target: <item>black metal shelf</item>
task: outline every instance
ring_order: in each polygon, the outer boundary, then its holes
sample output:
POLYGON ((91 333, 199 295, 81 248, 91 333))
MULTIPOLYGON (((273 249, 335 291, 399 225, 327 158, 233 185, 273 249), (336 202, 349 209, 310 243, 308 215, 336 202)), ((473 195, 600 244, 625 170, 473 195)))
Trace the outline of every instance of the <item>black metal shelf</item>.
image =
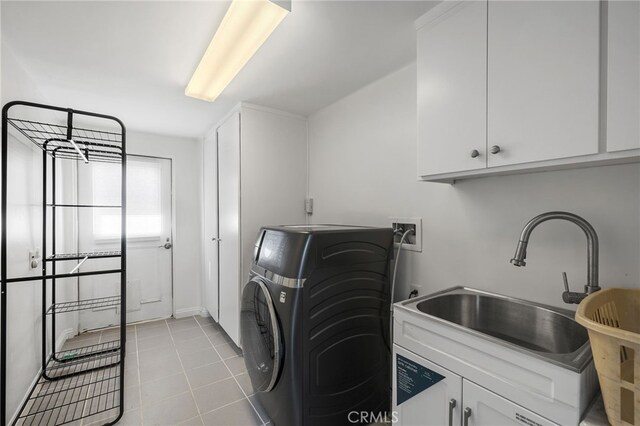
POLYGON ((122 206, 116 205, 99 205, 79 204, 47 204, 47 207, 58 207, 85 208, 122 208, 122 206))
POLYGON ((43 375, 47 380, 56 381, 62 379, 113 366, 118 364, 120 360, 120 340, 108 342, 74 349, 69 349, 52 354, 48 360, 43 375))
POLYGON ((122 135, 119 133, 74 127, 69 133, 68 126, 15 118, 7 118, 7 123, 17 130, 30 141, 54 158, 88 161, 109 162, 121 162, 123 150, 122 135))
POLYGON ((63 302, 52 304, 47 311, 47 315, 58 314, 91 309, 111 307, 114 306, 119 306, 121 302, 121 296, 110 296, 108 297, 94 298, 75 301, 63 302))
POLYGON ((83 272, 69 273, 63 273, 51 274, 43 276, 31 276, 21 277, 7 278, 5 283, 12 283, 30 281, 40 280, 59 279, 79 277, 85 276, 98 275, 110 274, 123 273, 123 269, 112 269, 110 270, 100 270, 83 272))
POLYGON ((75 260, 80 260, 86 258, 91 259, 108 258, 112 258, 121 257, 121 253, 118 249, 113 251, 103 251, 91 252, 73 253, 57 254, 49 256, 44 260, 47 262, 68 261, 75 260))
POLYGON ((8 369, 13 367, 7 364, 7 346, 15 343, 8 340, 7 324, 16 318, 7 315, 9 303, 9 283, 40 281, 41 310, 39 314, 41 333, 39 377, 34 383, 11 424, 26 425, 46 425, 102 423, 112 426, 123 415, 126 330, 126 128, 120 120, 112 116, 23 101, 6 103, 2 109, 2 132, 0 194, 0 425, 6 425, 15 407, 7 407, 9 397, 7 391, 8 369), (121 220, 119 251, 52 254, 43 261, 41 275, 9 278, 7 274, 7 231, 11 226, 7 219, 8 183, 13 176, 8 176, 11 153, 9 135, 21 142, 32 143, 42 151, 42 248, 56 247, 57 226, 56 221, 64 208, 102 208, 117 209, 121 220), (68 204, 56 197, 56 182, 59 160, 114 163, 121 169, 121 179, 115 179, 113 184, 119 186, 120 198, 119 205, 68 204), (119 307, 119 340, 51 353, 51 344, 58 339, 57 315, 68 312, 119 307), (119 295, 81 300, 59 302, 60 279, 119 273, 119 295), (78 272, 79 267, 86 259, 113 258, 120 257, 118 268, 78 272), (80 261, 70 273, 58 273, 58 261, 80 261), (45 117, 48 122, 38 121, 38 117, 45 117), (79 120, 85 127, 75 126, 79 120))
MULTIPOLYGON (((16 425, 58 425, 70 423, 83 419, 87 424, 92 422, 86 417, 96 416, 96 422, 111 411, 111 422, 117 417, 121 407, 121 376, 120 365, 86 373, 54 381, 49 381, 43 378, 36 384, 17 418, 16 425)), ((105 419, 105 424, 109 421, 105 419)))
MULTIPOLYGON (((95 361, 95 357, 119 351, 121 345, 119 339, 107 342, 86 346, 64 350, 54 353, 51 357, 48 364, 47 371, 54 371, 58 366, 50 362, 54 361, 61 365, 70 366, 85 362, 91 362, 95 361)), ((99 361, 97 364, 100 365, 99 361)))

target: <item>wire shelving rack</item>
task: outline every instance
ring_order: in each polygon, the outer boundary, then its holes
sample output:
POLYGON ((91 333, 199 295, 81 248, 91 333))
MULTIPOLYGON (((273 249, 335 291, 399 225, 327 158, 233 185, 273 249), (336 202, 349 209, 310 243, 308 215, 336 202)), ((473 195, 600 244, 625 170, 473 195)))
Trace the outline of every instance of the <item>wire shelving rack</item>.
POLYGON ((0 278, 1 284, 0 311, 0 425, 6 425, 8 420, 15 425, 57 425, 77 422, 90 416, 92 422, 102 422, 107 425, 115 424, 123 415, 126 326, 126 128, 120 120, 112 116, 23 101, 7 103, 2 110, 2 169, 1 200, 0 278), (41 275, 7 277, 7 224, 8 150, 8 137, 10 129, 13 135, 26 139, 42 150, 42 246, 41 275), (7 306, 10 287, 29 281, 40 282, 42 303, 41 314, 41 363, 39 375, 13 419, 7 418, 7 329, 8 321, 7 306), (120 209, 121 230, 119 250, 73 253, 56 253, 56 212, 61 208, 109 208, 120 209), (121 205, 62 204, 56 198, 56 163, 60 160, 118 163, 121 167, 121 205), (48 326, 51 342, 56 342, 56 317, 71 312, 104 308, 119 307, 119 332, 115 340, 57 351, 47 345, 48 326), (57 285, 61 279, 113 273, 120 276, 119 294, 96 298, 72 300, 57 300, 57 285), (100 269, 80 272, 79 268, 88 259, 120 258, 120 267, 115 269, 100 269), (99 130, 81 126, 74 126, 74 119, 85 119, 111 125, 116 131, 99 130), (67 123, 31 119, 31 116, 64 114, 67 123), (58 262, 74 262, 78 264, 70 272, 59 273, 58 262))

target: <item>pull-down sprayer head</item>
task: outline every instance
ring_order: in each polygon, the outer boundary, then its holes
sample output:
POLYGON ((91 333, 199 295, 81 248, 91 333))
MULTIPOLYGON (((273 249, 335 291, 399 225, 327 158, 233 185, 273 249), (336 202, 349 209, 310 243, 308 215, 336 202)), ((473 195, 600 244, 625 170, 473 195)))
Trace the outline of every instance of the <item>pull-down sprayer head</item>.
POLYGON ((540 214, 530 220, 523 228, 514 256, 510 262, 515 266, 521 267, 526 265, 525 259, 528 242, 533 229, 543 222, 554 219, 566 220, 579 226, 583 231, 587 238, 587 267, 588 271, 587 282, 584 293, 574 293, 566 292, 570 297, 565 298, 565 301, 571 300, 571 303, 577 303, 589 294, 599 290, 599 268, 598 264, 599 250, 598 236, 591 224, 581 217, 572 213, 557 211, 540 214))

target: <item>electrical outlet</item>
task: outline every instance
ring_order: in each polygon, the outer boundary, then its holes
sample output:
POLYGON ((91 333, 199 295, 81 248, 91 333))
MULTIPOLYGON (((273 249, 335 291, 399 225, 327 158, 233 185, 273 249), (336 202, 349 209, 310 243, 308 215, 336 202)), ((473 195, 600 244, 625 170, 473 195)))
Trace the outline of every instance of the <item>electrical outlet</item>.
POLYGON ((313 213, 313 198, 305 198, 305 211, 307 215, 312 215, 313 213))
POLYGON ((407 235, 403 243, 403 249, 419 252, 422 251, 422 226, 421 218, 417 217, 390 217, 389 219, 393 230, 398 232, 394 232, 394 242, 396 247, 398 247, 402 235, 408 230, 413 230, 414 232, 407 235))
POLYGON ((413 293, 415 290, 415 296, 412 297, 415 297, 420 296, 422 292, 421 289, 421 285, 419 284, 410 284, 410 293, 413 293))
POLYGON ((36 250, 30 250, 29 253, 29 269, 35 269, 39 266, 40 258, 39 248, 34 249, 36 250))

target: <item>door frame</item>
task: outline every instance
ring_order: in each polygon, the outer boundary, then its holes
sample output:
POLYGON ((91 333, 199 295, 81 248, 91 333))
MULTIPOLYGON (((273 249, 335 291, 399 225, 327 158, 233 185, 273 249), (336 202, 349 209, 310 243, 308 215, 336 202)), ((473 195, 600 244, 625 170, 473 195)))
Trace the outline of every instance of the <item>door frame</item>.
POLYGON ((154 159, 165 160, 169 160, 170 184, 170 196, 171 216, 170 239, 172 244, 170 260, 171 259, 170 263, 171 297, 171 316, 175 317, 176 311, 175 301, 174 274, 175 269, 174 266, 174 246, 175 248, 174 239, 176 226, 175 217, 176 219, 174 188, 175 186, 173 168, 173 158, 169 157, 156 156, 140 154, 136 154, 126 153, 127 157, 137 157, 154 159))

